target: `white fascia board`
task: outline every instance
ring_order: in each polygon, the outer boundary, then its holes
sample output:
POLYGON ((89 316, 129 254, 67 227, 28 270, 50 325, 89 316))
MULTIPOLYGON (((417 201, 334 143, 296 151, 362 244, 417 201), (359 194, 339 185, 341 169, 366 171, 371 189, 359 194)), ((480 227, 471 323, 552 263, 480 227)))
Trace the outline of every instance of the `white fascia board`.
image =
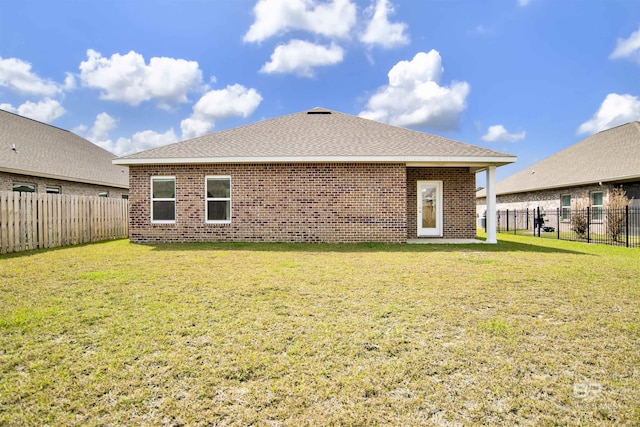
POLYGON ((201 158, 146 158, 132 159, 122 158, 113 160, 112 163, 116 165, 176 164, 212 164, 231 163, 235 164, 260 163, 404 163, 408 166, 475 166, 502 165, 514 162, 518 159, 514 156, 496 157, 479 157, 467 156, 463 157, 451 156, 390 156, 386 157, 378 156, 297 156, 295 157, 223 157, 201 158))

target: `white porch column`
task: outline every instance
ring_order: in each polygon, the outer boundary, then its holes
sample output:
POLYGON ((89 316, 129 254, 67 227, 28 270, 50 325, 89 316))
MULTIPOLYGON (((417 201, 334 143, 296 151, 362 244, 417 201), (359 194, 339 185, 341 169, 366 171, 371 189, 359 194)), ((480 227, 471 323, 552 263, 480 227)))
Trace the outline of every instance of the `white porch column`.
POLYGON ((485 242, 494 244, 497 243, 496 232, 496 166, 489 166, 486 170, 486 229, 487 237, 485 242))

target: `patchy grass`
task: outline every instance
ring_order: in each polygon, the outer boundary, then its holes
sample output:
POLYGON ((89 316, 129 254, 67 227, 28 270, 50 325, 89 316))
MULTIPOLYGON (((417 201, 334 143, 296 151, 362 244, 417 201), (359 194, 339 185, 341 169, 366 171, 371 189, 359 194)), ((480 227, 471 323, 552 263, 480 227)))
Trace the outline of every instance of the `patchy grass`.
POLYGON ((0 425, 15 425, 379 425, 518 424, 523 425, 640 424, 640 251, 501 234, 499 245, 438 246, 376 245, 194 244, 139 246, 120 241, 0 256, 0 425))

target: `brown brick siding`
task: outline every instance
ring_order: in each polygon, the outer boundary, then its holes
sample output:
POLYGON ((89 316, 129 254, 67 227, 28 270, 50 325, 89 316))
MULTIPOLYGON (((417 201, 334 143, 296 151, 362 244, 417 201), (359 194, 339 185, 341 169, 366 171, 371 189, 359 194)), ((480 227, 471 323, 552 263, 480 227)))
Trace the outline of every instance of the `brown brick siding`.
MULTIPOLYGON (((608 202, 608 196, 612 186, 608 184, 600 185, 590 185, 573 187, 561 189, 557 189, 525 192, 512 194, 500 195, 496 196, 496 210, 524 210, 540 208, 542 210, 555 210, 561 208, 561 195, 571 195, 572 206, 577 202, 583 203, 586 206, 590 205, 590 196, 592 192, 603 192, 603 202, 606 206, 608 202)), ((486 197, 476 199, 478 216, 483 216, 486 210, 486 197)))
POLYGON ((475 215, 476 211, 475 196, 475 175, 467 168, 428 168, 406 167, 407 181, 407 194, 406 198, 407 208, 407 222, 408 238, 413 239, 417 238, 417 181, 425 180, 443 181, 443 239, 471 239, 476 237, 476 230, 475 215))
POLYGON ((405 166, 400 164, 251 164, 245 165, 225 164, 219 165, 150 165, 130 167, 130 241, 140 243, 197 241, 268 241, 291 242, 405 242, 407 234, 406 225, 406 205, 405 166), (209 175, 231 175, 232 195, 232 224, 206 224, 204 216, 204 178, 209 175), (151 224, 149 203, 150 193, 150 180, 151 176, 176 176, 177 215, 175 224, 151 224))
POLYGON ((25 175, 0 172, 0 191, 12 191, 13 183, 36 184, 36 193, 46 193, 47 186, 56 186, 61 188, 61 193, 68 195, 97 196, 101 192, 108 192, 108 196, 119 198, 129 193, 128 189, 75 182, 71 181, 37 177, 29 175, 25 175))
POLYGON ((217 164, 213 165, 143 165, 130 167, 130 237, 132 242, 143 243, 201 241, 337 242, 343 243, 372 241, 393 243, 416 237, 416 186, 418 180, 443 180, 444 216, 443 238, 475 238, 475 175, 466 168, 407 168, 401 164, 217 164), (204 180, 207 175, 231 176, 232 190, 232 224, 206 224, 204 217, 204 180), (150 220, 150 180, 152 176, 176 176, 177 215, 175 224, 152 224, 150 220))

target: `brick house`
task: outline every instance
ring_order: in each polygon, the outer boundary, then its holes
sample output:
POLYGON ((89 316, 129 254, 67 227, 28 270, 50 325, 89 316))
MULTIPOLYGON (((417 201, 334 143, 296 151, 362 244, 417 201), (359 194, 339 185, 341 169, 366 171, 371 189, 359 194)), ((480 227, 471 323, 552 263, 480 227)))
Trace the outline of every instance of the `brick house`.
POLYGON ((0 191, 12 191, 124 198, 128 197, 128 167, 112 165, 113 154, 69 131, 12 113, 0 109, 0 191))
MULTIPOLYGON (((495 182, 495 167, 516 161, 513 156, 427 134, 319 108, 227 130, 119 158, 113 163, 128 166, 130 175, 130 240, 139 243, 201 241, 347 242, 403 242, 425 239, 474 239, 476 234, 475 215, 475 173, 486 169, 488 182, 495 182)), ((487 239, 495 243, 495 233, 487 239)))
MULTIPOLYGON (((521 210, 538 208, 551 211, 560 210, 562 216, 567 217, 566 212, 577 205, 581 207, 588 207, 597 210, 607 206, 610 191, 615 187, 622 187, 635 206, 640 208, 640 122, 635 121, 597 133, 557 153, 502 180, 496 184, 496 202, 498 210, 521 210)), ((481 217, 486 209, 486 192, 480 189, 477 193, 477 213, 481 217)))

